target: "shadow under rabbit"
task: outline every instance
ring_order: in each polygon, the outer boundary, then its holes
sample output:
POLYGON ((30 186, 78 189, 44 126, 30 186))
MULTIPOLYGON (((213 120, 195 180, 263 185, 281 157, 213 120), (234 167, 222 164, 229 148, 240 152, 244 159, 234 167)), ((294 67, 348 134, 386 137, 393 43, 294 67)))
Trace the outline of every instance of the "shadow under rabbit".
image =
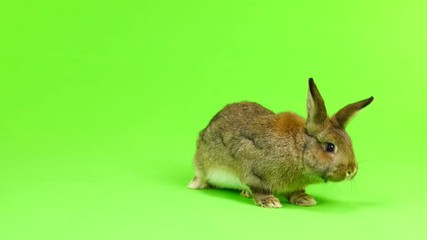
POLYGON ((312 195, 317 201, 318 205, 311 207, 303 207, 292 205, 291 204, 291 208, 296 208, 301 209, 301 208, 305 211, 315 212, 322 213, 335 213, 339 214, 342 213, 346 214, 347 213, 363 211, 370 210, 373 208, 378 208, 383 206, 387 204, 381 202, 375 201, 368 201, 370 200, 365 201, 343 200, 336 198, 325 197, 317 195, 312 195))
MULTIPOLYGON (((380 207, 385 205, 380 202, 364 201, 341 200, 314 195, 316 196, 312 196, 317 200, 318 204, 316 206, 308 207, 304 207, 293 205, 288 202, 284 196, 276 196, 281 200, 284 209, 289 209, 322 213, 347 213, 361 211, 380 207)), ((228 200, 236 202, 243 203, 246 205, 251 205, 257 207, 254 202, 252 198, 245 198, 240 195, 240 191, 227 189, 223 189, 211 188, 212 189, 193 190, 209 196, 228 200)))
POLYGON ((214 197, 223 199, 233 201, 250 205, 254 205, 253 199, 251 198, 246 198, 240 195, 240 191, 239 191, 231 189, 208 188, 210 189, 206 189, 194 190, 188 189, 191 191, 195 191, 199 192, 203 194, 209 195, 209 197, 214 197))

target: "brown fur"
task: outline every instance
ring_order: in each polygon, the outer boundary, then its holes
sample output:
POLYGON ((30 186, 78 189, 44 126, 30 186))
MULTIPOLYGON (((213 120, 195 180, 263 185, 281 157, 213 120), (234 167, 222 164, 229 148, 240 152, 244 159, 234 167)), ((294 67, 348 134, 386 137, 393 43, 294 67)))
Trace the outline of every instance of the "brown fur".
POLYGON ((210 186, 238 188, 243 190, 246 197, 250 191, 257 205, 265 207, 281 207, 280 201, 273 194, 285 194, 289 202, 297 205, 306 206, 316 205, 316 201, 312 197, 305 193, 305 187, 310 184, 329 180, 336 181, 353 178, 357 171, 357 167, 350 138, 344 129, 345 124, 353 114, 370 103, 372 98, 347 106, 335 116, 328 118, 323 100, 313 80, 309 79, 309 92, 307 100, 307 121, 292 112, 276 114, 256 103, 248 102, 235 103, 228 105, 216 115, 205 129, 200 132, 194 161, 196 176, 188 187, 195 189, 206 188, 210 186), (328 152, 324 149, 327 143, 333 143, 336 147, 336 152, 328 152))
POLYGON ((274 121, 275 131, 277 131, 277 134, 287 135, 289 134, 293 136, 295 136, 302 130, 300 129, 304 129, 305 124, 305 120, 301 117, 297 115, 294 113, 279 113, 281 114, 277 114, 277 119, 274 121))

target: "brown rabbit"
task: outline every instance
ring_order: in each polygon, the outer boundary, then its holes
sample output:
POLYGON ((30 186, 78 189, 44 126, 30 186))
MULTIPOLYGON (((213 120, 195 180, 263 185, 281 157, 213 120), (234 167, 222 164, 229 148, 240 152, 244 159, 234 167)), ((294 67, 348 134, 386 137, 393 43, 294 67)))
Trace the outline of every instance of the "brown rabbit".
POLYGON ((187 187, 194 189, 200 189, 214 187, 237 189, 242 190, 242 195, 248 197, 253 196, 255 203, 263 207, 278 208, 282 206, 279 200, 272 194, 284 194, 290 203, 302 206, 312 206, 317 204, 314 198, 305 193, 305 187, 310 184, 331 180, 336 182, 354 178, 358 170, 350 138, 344 129, 349 120, 356 112, 370 104, 374 98, 372 97, 346 106, 329 118, 322 98, 313 80, 310 77, 307 101, 307 121, 294 113, 288 112, 276 114, 256 103, 248 102, 241 102, 228 105, 213 117, 208 126, 200 132, 194 161, 195 169, 195 176, 187 187))

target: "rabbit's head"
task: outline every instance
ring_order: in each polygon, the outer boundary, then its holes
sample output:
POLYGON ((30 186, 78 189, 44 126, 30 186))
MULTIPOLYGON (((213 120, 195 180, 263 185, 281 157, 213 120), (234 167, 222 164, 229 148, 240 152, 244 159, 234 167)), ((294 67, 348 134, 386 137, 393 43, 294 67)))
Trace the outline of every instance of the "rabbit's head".
POLYGON ((328 117, 324 102, 312 78, 309 78, 309 88, 307 100, 307 112, 308 114, 305 128, 306 132, 306 143, 304 153, 304 163, 308 166, 312 173, 326 181, 340 181, 354 178, 357 172, 358 168, 354 154, 351 140, 345 129, 346 125, 352 116, 360 110, 368 105, 373 101, 373 97, 348 105, 343 108, 331 117, 328 117))

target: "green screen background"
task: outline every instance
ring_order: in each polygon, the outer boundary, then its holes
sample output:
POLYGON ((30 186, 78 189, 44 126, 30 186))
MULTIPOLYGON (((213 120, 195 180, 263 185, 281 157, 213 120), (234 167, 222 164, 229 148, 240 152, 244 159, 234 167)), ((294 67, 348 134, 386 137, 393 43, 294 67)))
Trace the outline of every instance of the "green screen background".
POLYGON ((427 239, 427 210, 425 140, 426 134, 425 67, 427 63, 427 3, 421 0, 389 1, 239 1, 235 0, 197 1, 7 1, 0 1, 0 238, 5 240, 26 239, 231 239, 427 239), (251 199, 243 199, 237 192, 220 190, 192 191, 185 187, 193 175, 192 162, 197 134, 225 104, 243 100, 256 101, 277 112, 292 110, 304 116, 308 76, 315 79, 330 113, 351 102, 374 96, 375 101, 355 117, 348 127, 360 166, 358 176, 351 182, 310 186, 307 190, 320 202, 317 207, 305 208, 285 204, 282 209, 265 209, 255 206, 251 199))

